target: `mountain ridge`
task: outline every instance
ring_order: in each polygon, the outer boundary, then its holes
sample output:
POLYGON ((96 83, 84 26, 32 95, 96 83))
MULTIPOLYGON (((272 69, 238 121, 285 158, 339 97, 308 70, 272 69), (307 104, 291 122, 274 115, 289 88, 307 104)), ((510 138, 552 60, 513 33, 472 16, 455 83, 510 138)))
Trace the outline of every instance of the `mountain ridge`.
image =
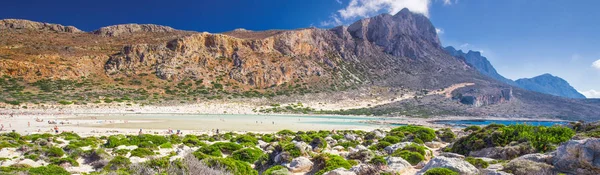
MULTIPOLYGON (((289 101, 298 96, 308 96, 312 93, 327 93, 333 95, 348 91, 367 89, 385 87, 385 93, 401 97, 409 92, 415 95, 414 99, 364 109, 378 114, 395 115, 407 115, 405 111, 420 113, 420 108, 427 109, 427 115, 456 115, 526 117, 560 117, 577 119, 581 117, 597 115, 595 103, 559 98, 527 91, 501 83, 480 73, 462 59, 457 59, 444 51, 433 25, 425 16, 413 13, 406 9, 394 15, 384 14, 360 20, 348 26, 340 26, 329 29, 308 28, 293 30, 279 30, 257 31, 235 30, 218 34, 176 30, 160 27, 153 29, 132 25, 124 29, 110 29, 120 34, 109 37, 88 32, 84 33, 49 32, 42 30, 24 31, 20 29, 5 29, 0 34, 0 65, 7 69, 0 69, 0 75, 7 77, 19 77, 24 81, 18 84, 35 93, 42 93, 63 80, 90 79, 97 83, 86 89, 76 87, 69 93, 89 98, 80 99, 69 96, 53 97, 49 103, 60 101, 77 101, 82 104, 105 98, 136 99, 144 103, 161 103, 165 100, 193 103, 202 100, 248 97, 269 98, 278 95, 290 96, 289 101), (465 83, 469 85, 440 94, 446 88, 465 83), (590 110, 574 110, 583 107, 590 110)), ((7 104, 15 104, 19 101, 38 103, 49 98, 37 99, 13 95, 19 93, 4 93, 2 97, 7 104)))

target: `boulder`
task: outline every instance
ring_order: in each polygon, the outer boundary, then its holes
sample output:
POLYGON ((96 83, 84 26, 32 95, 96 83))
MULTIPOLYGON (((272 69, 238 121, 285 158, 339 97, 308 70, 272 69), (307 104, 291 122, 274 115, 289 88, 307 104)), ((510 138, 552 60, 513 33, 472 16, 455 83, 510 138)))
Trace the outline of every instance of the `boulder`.
POLYGON ((274 162, 277 164, 283 164, 288 162, 288 161, 292 160, 293 157, 291 156, 289 152, 284 152, 277 154, 274 158, 274 162))
POLYGON ((353 171, 347 170, 344 168, 339 168, 325 173, 322 175, 358 175, 353 171))
POLYGON ((260 148, 264 149, 270 144, 261 140, 258 140, 258 142, 257 146, 260 148))
POLYGON ((476 167, 460 158, 453 158, 445 157, 439 156, 441 157, 436 157, 429 161, 417 174, 423 174, 428 170, 432 168, 442 167, 443 168, 447 168, 455 171, 461 174, 462 175, 474 175, 479 173, 479 171, 476 167))
POLYGON ((295 147, 299 149, 303 155, 306 155, 308 152, 312 151, 312 146, 304 142, 295 142, 294 140, 295 147))
POLYGON ((342 146, 336 146, 332 148, 334 150, 339 151, 343 151, 346 149, 342 146))
POLYGON ((347 157, 349 159, 353 159, 362 160, 360 161, 365 162, 371 160, 374 156, 375 158, 375 153, 373 151, 369 150, 360 150, 360 151, 349 153, 347 157))
POLYGON ((522 155, 535 153, 536 149, 532 147, 529 143, 520 143, 522 144, 517 144, 512 146, 500 147, 492 147, 470 152, 468 156, 475 157, 484 157, 496 159, 501 159, 508 160, 516 158, 522 155))
POLYGON ((483 175, 511 175, 511 174, 506 172, 500 171, 493 169, 481 169, 480 172, 481 170, 480 174, 483 175))
POLYGON ((556 151, 552 160, 552 164, 558 171, 565 172, 575 174, 600 174, 600 138, 589 138, 591 139, 579 140, 571 140, 567 142, 562 144, 556 151))
POLYGON ((402 158, 398 157, 387 157, 386 160, 388 164, 388 168, 393 171, 402 174, 412 169, 413 169, 412 165, 407 161, 402 158))
POLYGON ((327 136, 329 137, 324 138, 325 140, 328 144, 329 145, 336 145, 338 143, 337 140, 333 139, 331 136, 327 136))
POLYGON ((440 152, 440 156, 452 158, 459 158, 464 159, 465 157, 464 155, 448 152, 442 152, 441 154, 440 152))
POLYGON ((346 139, 350 141, 356 141, 357 140, 357 136, 353 134, 347 134, 343 137, 346 139))
POLYGON ((433 141, 431 142, 426 142, 424 143, 427 147, 432 148, 440 148, 444 146, 444 143, 440 142, 433 141))
POLYGON ((515 159, 531 160, 530 161, 542 163, 552 164, 552 156, 550 155, 538 153, 534 153, 536 154, 528 154, 521 156, 515 159))
POLYGON ((358 175, 370 175, 377 174, 379 173, 379 169, 373 165, 369 164, 359 164, 354 166, 351 169, 349 169, 358 175))
POLYGON ((401 149, 408 145, 415 144, 412 142, 400 142, 402 143, 398 143, 385 147, 384 150, 389 154, 391 154, 398 149, 401 149))
POLYGON ((305 172, 309 172, 312 168, 314 164, 314 163, 307 158, 305 157, 297 157, 292 160, 290 164, 287 165, 287 167, 292 173, 305 172))
POLYGON ((553 166, 545 163, 541 163, 523 159, 514 159, 505 165, 503 171, 509 172, 514 174, 517 175, 549 175, 556 174, 556 173, 553 166))

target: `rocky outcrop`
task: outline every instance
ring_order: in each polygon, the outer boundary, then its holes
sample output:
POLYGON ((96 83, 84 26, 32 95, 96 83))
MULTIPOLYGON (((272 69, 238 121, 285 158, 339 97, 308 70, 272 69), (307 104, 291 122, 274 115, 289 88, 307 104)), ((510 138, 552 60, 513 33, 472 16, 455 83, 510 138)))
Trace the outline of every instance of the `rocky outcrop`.
POLYGON ((438 167, 447 168, 455 171, 463 175, 474 175, 479 173, 479 170, 471 164, 459 158, 453 158, 443 157, 439 156, 441 157, 436 157, 434 158, 425 165, 417 174, 423 174, 429 169, 438 167))
POLYGON ((305 157, 296 157, 298 158, 294 158, 287 167, 292 173, 307 172, 309 172, 312 168, 314 164, 311 160, 305 157))
POLYGON ((469 50, 466 54, 461 50, 456 50, 453 46, 449 46, 444 48, 449 54, 463 60, 478 71, 478 72, 502 82, 506 83, 510 85, 517 86, 517 85, 514 81, 504 77, 498 73, 491 63, 489 62, 487 58, 481 55, 481 52, 469 50))
POLYGON ((354 166, 350 169, 350 170, 354 172, 358 175, 369 175, 378 174, 379 170, 379 168, 373 165, 369 164, 359 164, 354 166))
POLYGON ((513 96, 512 88, 507 88, 505 89, 493 89, 485 91, 478 89, 470 89, 463 93, 459 93, 452 98, 459 100, 460 103, 477 107, 486 106, 496 104, 509 102, 513 96))
POLYGON ((600 174, 600 139, 596 138, 591 139, 579 140, 571 140, 567 142, 562 144, 556 151, 554 156, 552 159, 552 163, 558 171, 565 172, 575 174, 600 174))
POLYGON ((500 159, 509 160, 515 158, 516 158, 522 155, 531 154, 536 152, 535 148, 531 147, 529 143, 524 143, 520 144, 502 147, 490 147, 475 151, 471 151, 468 156, 477 157, 483 157, 496 159, 500 159))
POLYGON ((81 33, 84 32, 80 30, 73 26, 65 26, 57 24, 45 23, 31 21, 27 20, 17 19, 3 19, 5 20, 0 20, 0 30, 5 29, 17 29, 38 30, 43 30, 56 32, 75 33, 81 33))
POLYGON ((177 31, 171 27, 152 24, 122 24, 120 25, 115 25, 111 26, 103 27, 92 32, 94 34, 102 36, 113 37, 128 35, 140 32, 150 32, 157 33, 166 32, 170 32, 177 31))

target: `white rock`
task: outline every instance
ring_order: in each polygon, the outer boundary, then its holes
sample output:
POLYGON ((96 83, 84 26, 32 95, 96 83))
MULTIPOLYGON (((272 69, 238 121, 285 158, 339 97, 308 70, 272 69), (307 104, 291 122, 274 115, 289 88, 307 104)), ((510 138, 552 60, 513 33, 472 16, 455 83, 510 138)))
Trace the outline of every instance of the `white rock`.
POLYGON ((339 168, 325 173, 322 175, 358 175, 353 171, 347 170, 344 168, 339 168))
POLYGON ((453 158, 443 157, 439 156, 441 157, 436 157, 428 162, 417 174, 423 174, 428 170, 432 168, 442 167, 443 168, 447 168, 455 171, 461 174, 462 175, 474 175, 479 173, 479 170, 471 164, 459 158, 453 158))
POLYGON ((384 150, 389 154, 391 154, 398 149, 402 149, 403 148, 406 146, 413 144, 416 144, 412 142, 400 142, 402 143, 398 143, 385 147, 384 150))
POLYGON ((294 173, 305 172, 309 172, 312 168, 314 164, 314 163, 307 158, 305 157, 296 157, 298 158, 294 158, 287 166, 287 167, 290 171, 294 173))
POLYGON ((388 164, 388 168, 389 168, 395 172, 402 174, 405 172, 409 171, 414 168, 412 166, 408 161, 405 160, 405 159, 398 157, 387 157, 386 160, 388 164))
POLYGON ((576 140, 571 140, 567 142, 562 144, 556 151, 555 155, 552 159, 552 163, 557 170, 574 174, 600 174, 600 138, 592 138, 594 139, 576 140))

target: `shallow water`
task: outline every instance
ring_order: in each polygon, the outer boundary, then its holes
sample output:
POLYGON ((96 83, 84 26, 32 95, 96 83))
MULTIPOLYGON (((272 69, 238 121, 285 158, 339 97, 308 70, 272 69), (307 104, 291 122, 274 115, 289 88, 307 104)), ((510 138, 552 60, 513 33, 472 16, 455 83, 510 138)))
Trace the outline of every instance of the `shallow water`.
POLYGON ((515 120, 443 120, 439 121, 436 121, 432 123, 441 124, 446 124, 456 126, 460 126, 479 125, 500 124, 507 125, 524 124, 536 126, 548 126, 559 125, 563 125, 567 124, 567 122, 561 121, 535 121, 515 120))

